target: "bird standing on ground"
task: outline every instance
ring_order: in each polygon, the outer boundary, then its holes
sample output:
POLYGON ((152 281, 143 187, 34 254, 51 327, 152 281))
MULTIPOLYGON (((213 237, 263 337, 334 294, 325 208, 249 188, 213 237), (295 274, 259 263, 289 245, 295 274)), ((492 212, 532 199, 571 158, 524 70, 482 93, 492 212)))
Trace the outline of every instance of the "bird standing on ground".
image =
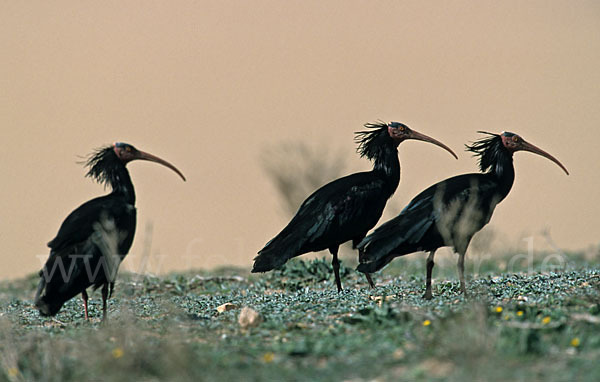
POLYGON ((103 310, 103 321, 106 317, 107 300, 112 294, 116 272, 120 263, 129 251, 133 241, 136 225, 135 191, 126 164, 134 160, 145 160, 161 164, 173 170, 185 181, 183 174, 171 164, 153 155, 140 151, 127 143, 116 143, 110 146, 99 149, 88 158, 86 165, 89 169, 87 176, 112 188, 110 194, 90 200, 71 212, 62 224, 56 237, 47 244, 51 250, 49 258, 40 272, 40 279, 35 298, 35 305, 43 316, 51 316, 56 315, 64 303, 81 292, 84 303, 85 319, 88 320, 88 297, 86 289, 92 285, 95 289, 102 287, 103 310))
POLYGON ((464 278, 464 257, 471 238, 490 221, 494 209, 508 194, 514 182, 513 154, 518 151, 528 151, 542 156, 554 162, 569 174, 565 167, 555 158, 546 152, 527 142, 518 135, 508 132, 497 134, 479 132, 490 135, 465 147, 478 156, 481 173, 466 174, 453 177, 433 185, 415 197, 401 212, 398 216, 382 225, 358 244, 360 264, 357 269, 362 272, 371 273, 379 270, 389 263, 393 258, 418 251, 428 251, 426 289, 424 298, 432 299, 431 276, 434 265, 434 254, 437 249, 444 246, 452 246, 458 254, 458 270, 461 291, 466 295, 466 288, 464 278))
MULTIPOLYGON (((253 272, 266 272, 282 265, 291 258, 310 252, 328 249, 333 256, 332 264, 338 291, 342 290, 339 272, 338 248, 340 244, 352 240, 354 246, 359 243, 380 218, 387 201, 396 190, 400 180, 400 168, 397 149, 398 145, 405 140, 414 139, 432 143, 445 149, 457 158, 453 152, 441 142, 412 130, 407 126, 398 122, 388 123, 371 123, 364 125, 369 130, 356 133, 356 139, 359 145, 357 150, 361 155, 374 162, 373 170, 352 174, 329 183, 317 190, 304 201, 288 225, 274 238, 267 243, 254 259, 253 272)), ((366 274, 369 284, 373 286, 370 276, 366 274)))

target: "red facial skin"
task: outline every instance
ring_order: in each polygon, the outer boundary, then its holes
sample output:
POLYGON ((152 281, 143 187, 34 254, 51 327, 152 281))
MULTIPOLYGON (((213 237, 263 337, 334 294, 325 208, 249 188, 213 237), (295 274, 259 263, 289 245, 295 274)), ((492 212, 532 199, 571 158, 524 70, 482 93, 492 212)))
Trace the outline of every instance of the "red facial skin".
POLYGON ((395 142, 397 146, 398 145, 405 140, 413 139, 431 143, 436 145, 446 150, 457 159, 458 159, 457 155, 447 146, 435 139, 425 135, 417 132, 403 125, 399 125, 396 127, 391 126, 393 125, 388 124, 388 133, 395 142))
POLYGON ((514 135, 510 136, 505 133, 500 134, 503 144, 511 154, 518 151, 528 151, 537 154, 546 158, 550 160, 556 164, 569 176, 569 172, 562 163, 561 163, 554 157, 548 153, 533 145, 527 142, 518 135, 514 135))
POLYGON ((154 162, 162 165, 169 168, 175 172, 186 182, 186 177, 174 166, 170 163, 160 158, 148 153, 135 149, 133 146, 125 144, 126 145, 117 145, 116 142, 113 146, 114 151, 118 158, 126 164, 134 160, 145 160, 154 162))

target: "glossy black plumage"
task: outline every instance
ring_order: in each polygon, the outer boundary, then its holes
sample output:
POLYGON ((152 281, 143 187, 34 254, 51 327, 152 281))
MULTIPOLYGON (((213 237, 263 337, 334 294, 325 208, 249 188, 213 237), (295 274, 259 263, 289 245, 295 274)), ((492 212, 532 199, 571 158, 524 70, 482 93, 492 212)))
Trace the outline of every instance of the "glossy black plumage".
MULTIPOLYGON (((440 145, 441 143, 412 131, 406 126, 396 122, 388 124, 365 124, 371 130, 357 133, 358 153, 374 162, 373 171, 355 173, 336 180, 318 189, 303 202, 298 211, 286 227, 260 250, 254 260, 253 272, 266 272, 282 265, 291 258, 310 252, 329 249, 333 256, 333 266, 338 290, 342 290, 339 275, 339 263, 337 255, 339 245, 351 240, 355 246, 378 221, 388 200, 395 191, 399 183, 400 175, 400 167, 397 151, 398 144, 405 139, 422 139, 440 145)), ((373 284, 368 274, 369 284, 373 284)))
POLYGON ((427 273, 426 298, 431 298, 431 275, 435 250, 444 246, 451 246, 459 255, 458 268, 462 291, 466 292, 464 281, 464 256, 472 236, 489 222, 495 208, 508 194, 514 182, 513 152, 521 150, 530 151, 545 156, 554 161, 566 171, 560 163, 548 154, 529 144, 513 133, 506 132, 500 135, 492 134, 466 147, 478 157, 480 168, 483 173, 466 174, 453 177, 433 185, 416 196, 401 212, 398 216, 383 224, 358 244, 360 264, 357 269, 362 272, 372 273, 381 269, 396 257, 419 251, 430 251, 427 263, 427 273))
POLYGON ((87 288, 91 286, 95 289, 102 287, 103 307, 103 318, 106 314, 106 301, 110 296, 119 264, 127 254, 132 244, 136 227, 135 193, 129 173, 125 166, 131 160, 139 159, 155 161, 173 169, 185 180, 179 171, 161 159, 140 151, 128 144, 117 143, 97 151, 90 156, 86 164, 89 169, 87 176, 112 188, 110 194, 90 200, 71 212, 61 225, 57 234, 48 244, 51 250, 49 258, 40 273, 40 280, 34 302, 42 315, 55 315, 66 301, 81 293, 84 300, 85 315, 87 320, 87 288))

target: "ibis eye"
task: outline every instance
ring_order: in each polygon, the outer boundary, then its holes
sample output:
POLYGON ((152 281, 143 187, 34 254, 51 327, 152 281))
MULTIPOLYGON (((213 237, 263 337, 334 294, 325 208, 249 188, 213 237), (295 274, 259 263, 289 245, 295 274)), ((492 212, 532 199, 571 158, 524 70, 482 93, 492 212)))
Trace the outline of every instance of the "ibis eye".
POLYGON ((405 132, 405 127, 403 125, 399 125, 398 129, 403 132, 404 130, 405 132))
POLYGON ((130 146, 126 146, 126 150, 127 152, 131 152, 131 147, 130 146))
POLYGON ((519 141, 519 137, 517 136, 513 136, 512 138, 513 142, 518 143, 519 141))

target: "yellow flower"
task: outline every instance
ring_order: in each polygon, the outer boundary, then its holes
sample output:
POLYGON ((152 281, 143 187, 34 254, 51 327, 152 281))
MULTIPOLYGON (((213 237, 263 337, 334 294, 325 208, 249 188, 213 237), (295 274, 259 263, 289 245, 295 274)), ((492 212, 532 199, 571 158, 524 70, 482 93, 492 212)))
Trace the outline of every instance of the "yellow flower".
POLYGON ((500 306, 498 306, 495 308, 495 312, 497 313, 501 313, 503 310, 504 309, 500 306))
POLYGON ((543 324, 547 324, 550 323, 551 319, 549 316, 547 316, 543 318, 542 321, 543 324))
POLYGON ((270 363, 274 361, 275 356, 273 352, 268 352, 263 354, 262 358, 265 363, 270 363))
POLYGON ((423 326, 429 326, 431 323, 431 321, 427 319, 428 320, 423 321, 423 326))
POLYGON ((16 377, 19 373, 19 372, 18 368, 14 367, 12 367, 7 370, 9 376, 12 377, 16 377))
POLYGON ((116 347, 118 348, 113 349, 112 354, 113 358, 117 359, 122 357, 124 353, 123 349, 120 347, 116 347))
POLYGON ((574 337, 571 341, 570 343, 572 347, 578 347, 580 344, 580 339, 578 337, 574 337))
POLYGON ((520 310, 518 311, 517 312, 517 316, 521 317, 522 315, 523 317, 524 312, 520 310))

